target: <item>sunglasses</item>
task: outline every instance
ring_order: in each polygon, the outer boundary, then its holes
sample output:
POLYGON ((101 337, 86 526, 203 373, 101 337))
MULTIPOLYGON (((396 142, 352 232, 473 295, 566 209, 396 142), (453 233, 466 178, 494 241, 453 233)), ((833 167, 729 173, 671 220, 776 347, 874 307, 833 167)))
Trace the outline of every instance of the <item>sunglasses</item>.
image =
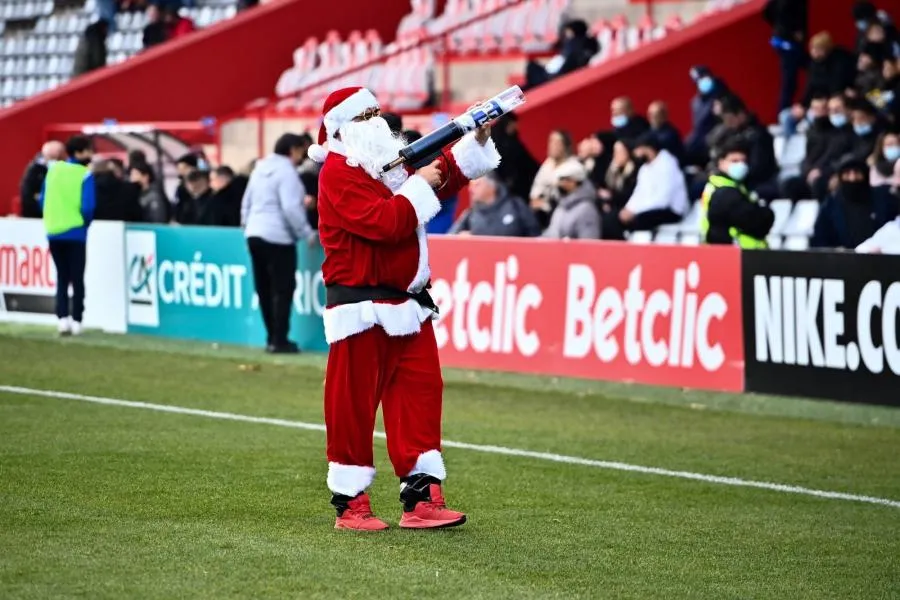
POLYGON ((381 110, 378 108, 370 108, 363 113, 353 118, 353 122, 360 122, 367 121, 373 118, 381 116, 381 110))

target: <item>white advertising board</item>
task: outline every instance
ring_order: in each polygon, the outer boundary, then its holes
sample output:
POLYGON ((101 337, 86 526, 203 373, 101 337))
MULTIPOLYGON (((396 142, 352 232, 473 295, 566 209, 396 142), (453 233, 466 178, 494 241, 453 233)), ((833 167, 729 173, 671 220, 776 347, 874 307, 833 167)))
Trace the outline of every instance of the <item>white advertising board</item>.
MULTIPOLYGON (((0 218, 0 321, 55 325, 55 292, 56 272, 49 249, 42 222, 36 219, 0 218)), ((125 275, 124 256, 124 224, 120 222, 96 221, 89 228, 85 280, 85 303, 84 326, 116 333, 126 333, 125 275)))

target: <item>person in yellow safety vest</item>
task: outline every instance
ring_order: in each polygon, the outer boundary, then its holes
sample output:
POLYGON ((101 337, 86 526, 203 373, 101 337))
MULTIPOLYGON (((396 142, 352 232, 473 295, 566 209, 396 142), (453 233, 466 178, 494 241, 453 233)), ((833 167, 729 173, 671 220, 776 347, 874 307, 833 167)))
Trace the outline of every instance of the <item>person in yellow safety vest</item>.
POLYGON ((748 150, 739 140, 725 142, 721 150, 716 170, 711 174, 701 197, 701 234, 705 244, 735 244, 745 249, 763 249, 768 247, 765 239, 774 224, 774 215, 771 209, 747 189, 742 182, 746 177, 749 170, 748 161, 748 150))
POLYGON ((84 309, 84 278, 86 263, 86 248, 88 227, 93 219, 96 206, 96 194, 94 178, 88 167, 93 155, 91 138, 77 134, 67 142, 66 149, 69 160, 50 163, 39 199, 50 252, 56 268, 56 314, 59 320, 58 329, 60 335, 80 334, 84 309), (70 284, 73 292, 70 312, 69 290, 70 284))

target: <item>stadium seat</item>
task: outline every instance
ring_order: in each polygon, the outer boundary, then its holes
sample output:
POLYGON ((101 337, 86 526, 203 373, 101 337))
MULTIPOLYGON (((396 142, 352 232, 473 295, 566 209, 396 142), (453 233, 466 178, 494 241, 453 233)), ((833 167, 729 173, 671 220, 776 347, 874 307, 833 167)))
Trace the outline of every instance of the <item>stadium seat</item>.
POLYGON ((653 240, 653 236, 652 232, 648 231, 636 231, 630 233, 627 238, 629 243, 640 244, 650 244, 653 240))
POLYGON ((700 234, 682 233, 679 239, 681 245, 690 246, 699 246, 701 242, 700 234))
POLYGON ((700 235, 701 207, 700 201, 695 201, 691 206, 687 214, 682 221, 676 225, 682 235, 700 235))
POLYGON ((790 237, 802 236, 807 238, 811 236, 819 210, 819 204, 817 200, 802 200, 797 202, 783 230, 783 235, 790 237))
POLYGON ((768 244, 769 248, 774 250, 781 249, 783 244, 783 237, 779 235, 770 235, 765 239, 768 244))
POLYGON ((809 249, 809 237, 804 235, 792 235, 785 238, 782 248, 786 250, 801 251, 809 249))
POLYGON ((774 222, 769 235, 781 235, 790 217, 793 207, 791 200, 787 199, 778 199, 770 202, 769 205, 774 214, 774 222))
POLYGON ((678 234, 677 230, 669 228, 663 229, 662 227, 657 230, 653 238, 653 242, 661 244, 668 244, 675 245, 678 241, 678 234))

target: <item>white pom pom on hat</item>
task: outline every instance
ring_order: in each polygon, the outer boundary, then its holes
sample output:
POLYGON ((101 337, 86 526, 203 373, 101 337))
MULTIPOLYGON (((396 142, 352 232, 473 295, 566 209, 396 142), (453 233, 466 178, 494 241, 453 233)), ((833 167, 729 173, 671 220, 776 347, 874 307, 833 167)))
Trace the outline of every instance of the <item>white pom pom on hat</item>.
POLYGON ((308 156, 316 162, 322 163, 326 159, 328 151, 324 144, 339 131, 341 127, 369 109, 380 107, 373 93, 364 87, 357 86, 344 88, 332 92, 326 99, 323 106, 323 121, 318 132, 317 143, 312 145, 308 150, 308 156))

